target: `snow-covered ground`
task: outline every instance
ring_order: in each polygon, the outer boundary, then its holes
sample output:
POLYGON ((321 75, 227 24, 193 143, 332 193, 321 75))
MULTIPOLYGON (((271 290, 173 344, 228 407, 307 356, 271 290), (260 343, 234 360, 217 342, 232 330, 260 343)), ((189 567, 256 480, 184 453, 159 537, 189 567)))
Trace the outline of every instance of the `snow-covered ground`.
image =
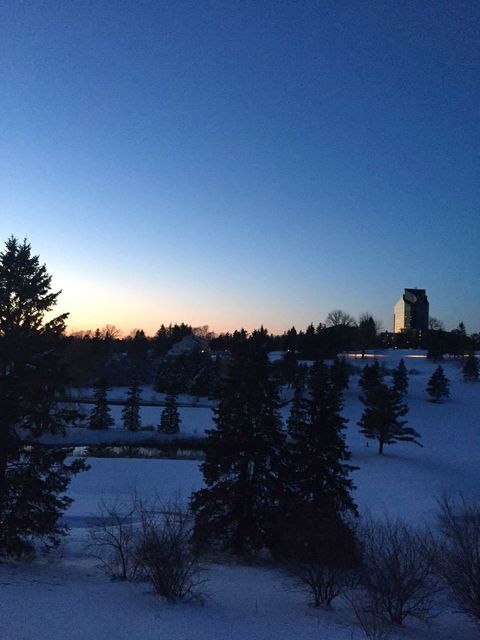
MULTIPOLYGON (((142 495, 187 499, 191 492, 203 484, 198 462, 176 460, 90 459, 91 470, 75 478, 69 491, 75 502, 64 516, 72 531, 58 551, 29 565, 0 564, 0 639, 5 640, 101 640, 114 638, 118 640, 264 640, 275 638, 282 640, 354 640, 363 637, 345 603, 337 602, 333 611, 313 610, 308 604, 306 596, 285 588, 285 578, 273 567, 208 564, 205 604, 169 605, 154 597, 146 584, 123 584, 109 581, 83 549, 88 518, 95 515, 99 498, 113 500, 136 491, 142 495)), ((378 456, 373 440, 367 446, 356 425, 363 409, 358 397, 358 374, 352 377, 346 399, 344 414, 348 419, 347 440, 352 452, 352 463, 360 467, 353 475, 357 488, 355 495, 361 511, 369 510, 375 515, 398 515, 413 523, 432 521, 437 499, 443 492, 454 493, 461 491, 467 496, 480 498, 480 384, 463 383, 459 363, 453 360, 442 363, 451 383, 451 398, 438 405, 428 402, 425 390, 428 379, 435 367, 418 352, 389 351, 379 355, 387 368, 394 368, 402 356, 409 371, 409 424, 421 434, 422 448, 410 443, 400 443, 387 447, 385 456, 378 456)), ((407 640, 473 640, 479 634, 465 616, 453 613, 447 602, 440 616, 430 626, 409 622, 391 638, 407 640)), ((360 368, 365 362, 352 357, 351 362, 360 368)))

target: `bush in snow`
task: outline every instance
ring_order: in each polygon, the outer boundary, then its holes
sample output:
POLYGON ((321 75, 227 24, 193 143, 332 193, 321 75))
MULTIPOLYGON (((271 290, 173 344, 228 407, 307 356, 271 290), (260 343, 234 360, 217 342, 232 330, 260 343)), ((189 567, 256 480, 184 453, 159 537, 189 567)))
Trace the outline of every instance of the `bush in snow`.
POLYGON ((141 500, 135 493, 125 502, 116 501, 112 504, 100 503, 100 516, 90 529, 90 541, 86 548, 95 557, 99 559, 106 574, 113 578, 124 580, 144 579, 151 582, 156 593, 171 601, 194 599, 202 598, 198 587, 205 581, 200 578, 201 569, 198 555, 191 542, 193 520, 190 511, 178 502, 161 504, 156 501, 141 500))
POLYGON ((312 603, 314 607, 318 607, 322 606, 330 607, 333 600, 351 589, 357 582, 356 574, 352 571, 319 563, 310 562, 292 565, 289 571, 292 587, 306 590, 312 598, 312 603))
POLYGON ((429 532, 417 530, 398 520, 374 521, 370 519, 364 523, 361 538, 363 545, 363 564, 362 581, 371 604, 370 608, 390 623, 401 625, 408 616, 426 621, 434 617, 434 599, 440 588, 434 572, 437 554, 437 546, 429 532))
POLYGON ((202 569, 199 563, 199 556, 191 541, 193 521, 190 511, 178 502, 166 504, 160 512, 153 503, 142 502, 137 506, 141 519, 141 534, 137 548, 137 558, 146 578, 151 582, 156 593, 172 602, 182 600, 201 599, 199 588, 205 581, 201 576, 202 569))
POLYGON ((117 501, 111 504, 101 501, 99 505, 99 514, 89 531, 90 541, 86 546, 86 550, 100 560, 103 569, 109 577, 124 580, 132 580, 139 576, 139 564, 136 551, 139 537, 138 525, 134 524, 137 513, 136 499, 134 497, 126 503, 117 501))
POLYGON ((351 606, 357 622, 364 635, 371 640, 386 640, 391 636, 392 628, 390 623, 386 620, 375 599, 372 595, 365 591, 361 590, 357 590, 347 594, 346 597, 351 606))
POLYGON ((442 536, 442 545, 439 557, 439 572, 454 596, 458 609, 480 623, 480 505, 469 503, 463 498, 455 503, 444 497, 440 503, 440 511, 438 517, 439 526, 442 536))

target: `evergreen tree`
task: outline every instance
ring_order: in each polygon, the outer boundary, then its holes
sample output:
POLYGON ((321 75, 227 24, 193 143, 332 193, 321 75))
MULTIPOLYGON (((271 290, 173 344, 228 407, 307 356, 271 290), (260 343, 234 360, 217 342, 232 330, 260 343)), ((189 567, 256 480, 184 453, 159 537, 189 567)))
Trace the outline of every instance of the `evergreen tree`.
POLYGON ((344 358, 339 358, 338 356, 334 358, 332 365, 330 369, 330 375, 331 381, 334 387, 342 394, 348 388, 349 384, 350 372, 350 368, 348 364, 344 358))
POLYGON ((375 388, 382 381, 383 373, 379 364, 376 359, 372 365, 365 365, 361 374, 359 381, 359 385, 365 393, 371 388, 375 388))
POLYGON ((44 317, 56 304, 59 293, 51 292, 51 277, 37 256, 32 256, 30 246, 26 240, 21 243, 11 236, 0 256, 0 554, 20 554, 32 548, 35 538, 40 537, 48 544, 57 544, 66 527, 59 523, 59 517, 72 501, 64 495, 72 475, 87 467, 82 461, 66 462, 66 452, 57 450, 49 450, 39 443, 38 437, 47 432, 59 432, 74 417, 73 413, 58 406, 56 399, 65 381, 62 359, 66 313, 45 322, 44 317))
POLYGON ((393 380, 393 389, 401 396, 407 395, 408 389, 408 376, 404 361, 402 357, 397 368, 393 370, 392 376, 393 380))
POLYGON ((124 429, 131 431, 136 431, 141 427, 140 410, 140 391, 138 378, 135 373, 132 375, 130 387, 127 394, 127 399, 125 405, 122 410, 122 420, 124 429))
POLYGON ((430 378, 427 385, 427 392, 429 395, 432 402, 439 402, 443 398, 449 397, 449 381, 445 375, 442 367, 439 365, 430 378))
POLYGON ((91 412, 89 420, 89 428, 93 430, 104 430, 114 425, 114 421, 111 415, 108 403, 107 394, 108 389, 106 378, 100 378, 96 383, 94 396, 95 400, 95 404, 91 412))
POLYGON ((383 454, 384 445, 393 444, 398 441, 413 442, 421 446, 418 440, 421 436, 413 429, 406 426, 407 421, 402 419, 408 412, 408 408, 397 391, 389 388, 385 383, 379 383, 374 387, 368 388, 360 398, 365 407, 361 418, 358 423, 365 438, 378 440, 379 446, 378 454, 383 454))
POLYGON ((174 394, 168 394, 166 398, 165 407, 162 412, 160 421, 159 432, 166 434, 177 434, 180 430, 180 419, 177 402, 177 396, 174 394))
POLYGON ((271 369, 265 349, 260 349, 247 340, 242 332, 232 343, 232 354, 227 375, 224 381, 219 404, 214 411, 216 428, 207 432, 206 458, 201 468, 206 486, 192 496, 192 508, 195 515, 194 537, 198 544, 216 542, 240 555, 266 545, 273 515, 278 506, 278 476, 284 438, 281 429, 277 383, 270 377, 271 369))
POLYGON ((466 359, 463 368, 463 377, 465 381, 473 382, 478 381, 479 377, 479 371, 478 360, 472 352, 466 359))
POLYGON ((299 389, 295 393, 287 425, 289 438, 282 467, 282 492, 280 516, 272 540, 272 547, 275 554, 285 559, 345 568, 351 566, 355 560, 355 542, 353 533, 348 525, 348 517, 357 513, 351 494, 353 483, 348 476, 353 468, 349 463, 350 457, 343 433, 346 421, 341 415, 342 403, 341 392, 331 378, 331 372, 321 360, 312 367, 307 398, 299 389))

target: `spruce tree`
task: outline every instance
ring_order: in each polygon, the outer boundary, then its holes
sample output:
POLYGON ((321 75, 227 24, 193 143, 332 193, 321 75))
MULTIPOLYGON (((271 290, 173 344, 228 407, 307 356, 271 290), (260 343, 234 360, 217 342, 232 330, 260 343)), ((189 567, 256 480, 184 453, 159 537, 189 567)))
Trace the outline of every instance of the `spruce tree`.
POLYGON ((342 402, 341 391, 331 378, 331 373, 326 365, 320 360, 312 368, 307 395, 297 390, 293 399, 290 415, 287 423, 289 439, 286 445, 282 468, 282 492, 280 516, 275 533, 272 537, 274 554, 284 559, 345 568, 354 564, 355 548, 354 536, 348 524, 349 517, 358 513, 352 497, 353 483, 349 476, 354 467, 349 464, 350 456, 343 433, 347 421, 341 416, 342 402))
POLYGON ((67 452, 48 449, 39 442, 38 437, 47 432, 61 432, 66 424, 74 417, 71 412, 58 406, 57 399, 67 378, 62 364, 66 313, 45 322, 45 315, 55 307, 60 292, 51 292, 51 277, 37 256, 32 255, 30 245, 11 237, 0 255, 0 555, 19 554, 30 550, 36 538, 42 538, 46 544, 57 544, 66 527, 59 523, 59 517, 72 501, 65 493, 73 474, 87 467, 81 460, 66 463, 67 452))
POLYGON ((466 359, 463 368, 463 377, 465 381, 473 382, 478 381, 479 377, 479 371, 478 360, 472 352, 466 359))
POLYGON ((359 379, 359 385, 364 392, 370 389, 375 387, 381 383, 383 373, 379 364, 376 359, 373 364, 369 365, 365 365, 359 379))
POLYGON ((271 523, 278 505, 279 470, 284 440, 279 412, 278 384, 271 376, 271 367, 265 349, 246 339, 245 332, 240 332, 232 343, 232 352, 226 377, 223 382, 219 406, 214 410, 216 427, 207 432, 206 458, 201 467, 206 487, 193 494, 191 505, 195 515, 194 538, 198 544, 217 543, 237 554, 243 554, 260 548, 267 544, 271 523))
POLYGON ((171 393, 166 396, 165 407, 161 414, 159 429, 160 432, 166 434, 177 434, 180 430, 180 418, 178 410, 177 397, 175 394, 171 393))
POLYGON ((336 356, 333 361, 332 365, 330 368, 330 375, 331 381, 335 388, 342 394, 348 388, 349 384, 350 372, 349 366, 345 359, 346 358, 340 358, 336 356))
POLYGON ((108 403, 107 394, 108 390, 106 378, 102 377, 96 382, 94 396, 95 404, 91 412, 89 420, 89 428, 93 430, 105 430, 114 425, 114 421, 111 415, 108 403))
POLYGON ((378 440, 379 446, 378 454, 384 454, 384 445, 393 444, 399 441, 413 442, 421 446, 418 440, 420 436, 414 429, 406 426, 407 421, 402 419, 408 412, 408 406, 403 402, 398 392, 383 383, 379 383, 374 387, 368 388, 360 398, 365 407, 361 418, 358 424, 361 428, 361 432, 366 438, 378 440))
POLYGON ((140 407, 140 391, 138 378, 136 374, 134 373, 131 378, 131 383, 127 395, 127 399, 125 405, 122 410, 122 420, 124 429, 131 431, 136 431, 141 428, 140 407))
POLYGON ((408 391, 408 376, 406 368, 402 357, 397 368, 394 369, 392 374, 393 382, 393 389, 398 392, 400 396, 406 395, 408 391))
POLYGON ((427 385, 427 392, 429 395, 432 402, 439 402, 443 398, 449 397, 449 381, 445 375, 442 367, 439 365, 430 378, 427 385))

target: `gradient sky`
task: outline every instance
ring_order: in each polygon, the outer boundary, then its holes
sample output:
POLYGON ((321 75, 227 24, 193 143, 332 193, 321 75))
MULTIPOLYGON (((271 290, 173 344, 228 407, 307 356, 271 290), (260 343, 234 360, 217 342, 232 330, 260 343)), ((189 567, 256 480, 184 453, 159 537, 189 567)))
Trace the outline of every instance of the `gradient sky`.
POLYGON ((480 2, 435 2, 249 1, 38 1, 3 0, 0 10, 0 242, 10 236, 27 237, 63 292, 59 309, 70 311, 70 328, 79 330, 113 323, 126 332, 137 326, 152 334, 163 321, 208 324, 217 331, 265 324, 272 332, 324 321, 328 311, 339 307, 355 315, 369 310, 391 329, 394 304, 405 287, 427 288, 431 313, 452 329, 463 319, 469 333, 480 329, 480 2))

